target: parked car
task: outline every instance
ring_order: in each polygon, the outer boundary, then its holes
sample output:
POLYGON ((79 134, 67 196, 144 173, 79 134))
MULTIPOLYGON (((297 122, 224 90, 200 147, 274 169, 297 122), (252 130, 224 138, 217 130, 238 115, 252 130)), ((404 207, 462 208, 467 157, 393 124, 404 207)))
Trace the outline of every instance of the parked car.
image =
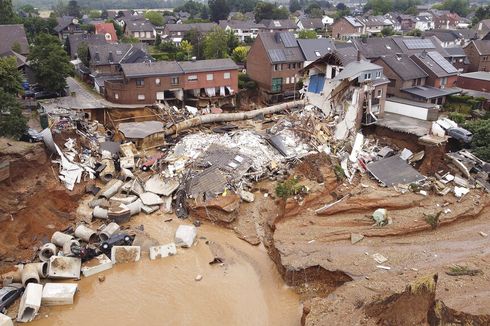
POLYGON ((43 136, 38 132, 34 129, 30 128, 26 130, 26 131, 20 138, 21 141, 30 142, 30 143, 39 142, 43 141, 43 136))
POLYGON ((161 159, 165 157, 165 153, 161 152, 152 157, 146 161, 141 165, 141 170, 145 171, 149 171, 151 167, 161 159))
POLYGON ((59 94, 56 92, 44 90, 40 91, 39 91, 34 94, 34 98, 37 100, 44 99, 49 99, 59 97, 59 94))
POLYGON ((12 283, 9 285, 5 286, 2 288, 0 288, 0 313, 5 313, 8 307, 19 297, 20 297, 24 289, 23 288, 22 284, 18 283, 12 283))
POLYGON ((471 142, 473 136, 471 132, 465 129, 460 127, 455 127, 457 128, 451 128, 447 130, 447 134, 455 139, 459 141, 467 144, 471 142))
POLYGON ((110 252, 112 247, 114 246, 123 245, 131 245, 133 240, 132 237, 127 234, 123 233, 118 233, 113 235, 109 238, 109 239, 103 242, 100 246, 100 250, 105 253, 109 253, 110 252))

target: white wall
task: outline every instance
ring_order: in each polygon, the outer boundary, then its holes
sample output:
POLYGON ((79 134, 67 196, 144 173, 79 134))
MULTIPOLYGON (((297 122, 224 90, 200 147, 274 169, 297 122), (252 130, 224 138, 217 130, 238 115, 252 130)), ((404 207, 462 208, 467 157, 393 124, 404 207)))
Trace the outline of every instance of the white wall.
POLYGON ((386 99, 384 111, 389 113, 393 113, 401 115, 415 118, 423 120, 428 120, 429 112, 430 109, 417 106, 408 104, 404 104, 396 102, 391 101, 388 99, 386 99))

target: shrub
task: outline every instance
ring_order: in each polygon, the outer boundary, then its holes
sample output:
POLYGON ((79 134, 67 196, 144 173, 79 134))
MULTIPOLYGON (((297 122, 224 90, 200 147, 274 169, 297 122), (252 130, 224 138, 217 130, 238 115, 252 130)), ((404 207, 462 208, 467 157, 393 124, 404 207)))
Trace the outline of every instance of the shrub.
POLYGON ((281 198, 286 199, 289 197, 296 195, 300 193, 304 190, 304 186, 301 185, 296 177, 287 180, 283 182, 278 183, 275 190, 277 196, 281 198))

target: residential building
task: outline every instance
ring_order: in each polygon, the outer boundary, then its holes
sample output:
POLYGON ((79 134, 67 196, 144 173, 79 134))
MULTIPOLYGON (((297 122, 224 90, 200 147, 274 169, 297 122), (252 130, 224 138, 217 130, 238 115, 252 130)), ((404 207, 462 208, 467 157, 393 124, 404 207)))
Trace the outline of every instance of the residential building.
POLYGON ((445 49, 449 53, 450 57, 445 59, 447 59, 459 72, 467 72, 469 68, 470 64, 470 62, 464 50, 461 46, 452 46, 454 47, 449 47, 445 49))
POLYGON ((119 44, 114 44, 92 45, 89 46, 89 68, 93 76, 108 75, 120 75, 120 65, 127 63, 137 63, 141 62, 152 61, 151 57, 146 53, 146 46, 142 43, 130 44, 123 43, 119 44))
POLYGON ((302 18, 298 20, 297 25, 299 30, 305 30, 320 31, 324 29, 324 25, 321 18, 302 18))
POLYGON ((490 31, 490 19, 484 19, 486 20, 481 20, 476 26, 476 32, 478 36, 479 37, 481 38, 487 35, 490 31))
POLYGON ((264 30, 265 26, 261 24, 258 24, 252 21, 232 20, 219 20, 219 26, 226 31, 232 31, 237 37, 240 41, 240 42, 244 42, 246 38, 255 39, 260 31, 264 30))
POLYGON ((265 19, 261 21, 260 20, 260 24, 264 25, 266 29, 270 31, 271 32, 295 32, 298 30, 298 26, 295 23, 295 22, 289 19, 275 20, 269 19, 265 19))
POLYGON ((295 92, 298 79, 297 73, 303 66, 305 60, 297 41, 291 32, 275 32, 273 33, 265 32, 259 34, 252 46, 248 54, 247 67, 247 72, 251 79, 256 81, 266 101, 270 103, 281 101, 286 92, 295 92))
POLYGON ((363 34, 371 35, 380 33, 385 27, 392 27, 392 24, 388 21, 382 16, 370 16, 366 17, 358 16, 360 17, 356 17, 357 21, 358 21, 365 26, 364 27, 363 34))
POLYGON ((399 16, 392 13, 388 13, 383 16, 385 20, 386 23, 391 25, 395 32, 400 32, 401 30, 401 25, 397 17, 399 16))
POLYGON ((434 28, 434 24, 432 20, 432 16, 427 16, 423 15, 425 16, 418 16, 414 17, 415 23, 415 29, 417 29, 421 31, 426 31, 434 28))
POLYGON ((213 29, 218 26, 216 23, 193 23, 189 24, 167 24, 164 28, 162 34, 162 39, 166 40, 170 40, 178 46, 183 39, 186 33, 192 30, 194 30, 202 34, 203 36, 212 31, 213 29))
POLYGON ((151 43, 155 42, 156 36, 156 32, 154 27, 149 20, 131 20, 126 22, 124 32, 127 37, 133 37, 137 39, 142 42, 151 43))
POLYGON ((116 43, 118 42, 118 38, 113 24, 111 23, 101 23, 95 25, 95 34, 98 35, 103 35, 105 39, 108 43, 116 43))
POLYGON ((478 71, 476 72, 472 72, 468 73, 460 74, 457 81, 457 86, 464 89, 477 91, 484 92, 490 92, 490 72, 482 71, 478 71))
POLYGON ((446 48, 451 47, 458 45, 465 45, 465 36, 457 30, 439 29, 435 29, 428 31, 424 32, 424 36, 428 37, 433 36, 437 37, 441 45, 446 48))
POLYGON ((360 22, 354 17, 350 16, 346 16, 337 20, 332 26, 332 37, 338 40, 348 40, 358 38, 364 33, 364 25, 360 22))
POLYGON ((331 17, 327 15, 325 15, 320 19, 322 19, 322 23, 325 30, 326 29, 331 26, 334 22, 334 18, 331 17))
POLYGON ((435 15, 433 21, 434 19, 434 27, 437 29, 456 29, 460 23, 461 19, 461 18, 457 13, 445 12, 440 15, 435 15))
POLYGON ((372 62, 383 67, 384 74, 389 81, 387 88, 387 95, 392 96, 411 99, 411 96, 404 92, 403 89, 408 89, 417 86, 424 86, 428 75, 425 71, 421 68, 406 54, 394 54, 390 55, 384 55, 372 62))
POLYGON ((490 40, 472 40, 464 49, 470 63, 468 70, 469 72, 478 71, 490 71, 490 40))
POLYGON ((106 40, 105 35, 95 34, 72 34, 67 37, 65 45, 68 52, 71 58, 74 59, 78 58, 78 50, 82 42, 88 46, 95 45, 101 45, 109 43, 106 40))
POLYGON ((441 54, 444 58, 449 58, 449 55, 445 49, 440 43, 438 39, 434 36, 426 37, 411 37, 394 36, 392 39, 400 49, 402 54, 403 53, 411 55, 425 51, 435 51, 441 54))
POLYGON ((326 38, 321 38, 319 39, 298 39, 297 41, 305 59, 303 66, 307 66, 312 62, 322 57, 329 52, 335 50, 335 45, 332 39, 326 38))
POLYGON ((366 59, 373 60, 378 58, 384 55, 393 55, 398 53, 402 53, 402 51, 398 45, 394 42, 393 38, 389 37, 377 37, 375 38, 366 38, 353 40, 353 44, 361 53, 366 59))
POLYGON ((85 32, 81 29, 78 19, 76 17, 68 16, 64 16, 62 17, 58 17, 57 20, 58 24, 55 28, 54 26, 54 30, 58 35, 61 41, 67 38, 69 34, 80 34, 85 32))
POLYGON ((415 28, 416 22, 415 17, 410 15, 402 14, 401 14, 397 16, 397 19, 400 24, 401 31, 409 31, 415 28))
POLYGON ((29 52, 29 46, 24 27, 22 24, 12 24, 10 25, 0 25, 0 55, 5 53, 9 53, 13 50, 18 52, 17 53, 26 56, 29 52))
POLYGON ((169 101, 178 100, 198 106, 206 106, 219 104, 221 98, 233 97, 238 87, 238 66, 230 59, 216 59, 210 60, 189 61, 185 62, 167 61, 121 64, 122 80, 105 80, 105 94, 107 99, 112 102, 126 104, 152 104, 159 101, 169 101))

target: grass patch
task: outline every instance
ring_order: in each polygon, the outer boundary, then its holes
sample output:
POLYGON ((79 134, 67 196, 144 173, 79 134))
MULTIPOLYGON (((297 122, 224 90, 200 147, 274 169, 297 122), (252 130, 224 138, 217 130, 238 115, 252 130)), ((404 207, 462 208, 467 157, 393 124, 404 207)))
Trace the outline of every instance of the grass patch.
POLYGON ((415 295, 425 293, 434 293, 436 290, 436 285, 437 275, 431 274, 429 275, 423 276, 410 283, 410 293, 415 295))
POLYGON ((345 179, 346 177, 346 176, 343 169, 340 165, 335 165, 334 168, 334 172, 337 178, 337 180, 341 181, 345 179))
POLYGON ((278 183, 275 190, 277 196, 281 198, 286 199, 289 197, 291 197, 300 193, 304 190, 304 186, 300 184, 299 185, 299 180, 295 177, 292 178, 287 180, 283 182, 278 183))
POLYGON ((452 276, 462 276, 466 275, 471 276, 475 276, 483 273, 480 269, 472 269, 466 266, 456 265, 449 267, 449 271, 446 271, 446 274, 452 276))
POLYGON ((436 229, 438 227, 439 223, 439 218, 442 213, 442 211, 439 212, 435 214, 426 214, 424 218, 424 219, 428 225, 429 224, 432 228, 432 229, 436 229))

